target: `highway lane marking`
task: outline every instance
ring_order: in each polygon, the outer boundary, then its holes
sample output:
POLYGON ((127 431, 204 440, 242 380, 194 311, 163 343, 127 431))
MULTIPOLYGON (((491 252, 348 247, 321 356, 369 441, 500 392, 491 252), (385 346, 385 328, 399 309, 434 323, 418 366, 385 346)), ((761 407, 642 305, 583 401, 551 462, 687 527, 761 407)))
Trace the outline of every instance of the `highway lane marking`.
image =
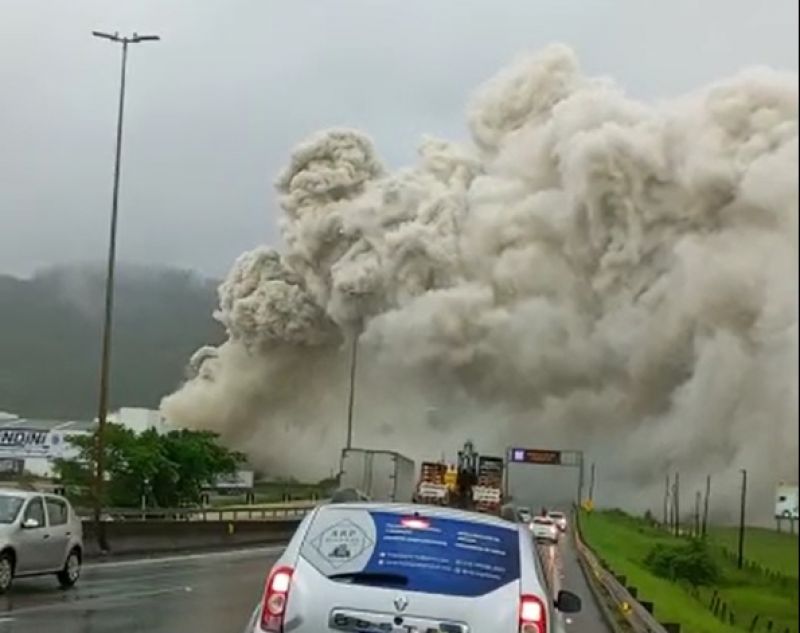
POLYGON ((210 559, 215 558, 228 558, 250 554, 266 553, 269 554, 280 553, 284 551, 286 545, 234 550, 221 552, 212 552, 160 557, 154 558, 146 558, 122 561, 100 562, 86 564, 82 568, 95 570, 100 569, 109 569, 134 566, 149 565, 196 560, 210 559))

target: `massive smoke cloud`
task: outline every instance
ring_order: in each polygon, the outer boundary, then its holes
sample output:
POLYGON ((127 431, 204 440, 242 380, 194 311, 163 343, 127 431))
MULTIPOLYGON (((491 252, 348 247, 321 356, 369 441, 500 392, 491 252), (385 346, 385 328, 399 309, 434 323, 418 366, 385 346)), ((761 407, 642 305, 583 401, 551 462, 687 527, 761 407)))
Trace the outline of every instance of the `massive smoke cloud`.
POLYGON ((630 100, 613 82, 584 77, 571 50, 556 45, 520 59, 481 88, 469 108, 470 144, 424 139, 416 166, 391 173, 380 162, 369 138, 353 130, 328 130, 298 146, 276 184, 283 209, 283 250, 259 249, 240 257, 220 290, 219 318, 230 337, 219 349, 202 348, 192 360, 193 377, 162 404, 166 416, 181 424, 217 429, 269 472, 324 477, 335 467, 344 437, 349 340, 360 337, 354 435, 359 446, 396 448, 417 459, 451 455, 468 436, 485 450, 500 451, 509 445, 582 447, 603 472, 605 501, 638 508, 659 505, 665 473, 680 470, 687 487, 712 472, 724 498, 741 468, 751 469, 757 510, 766 513, 776 480, 793 478, 798 466, 797 399, 798 265, 798 84, 796 75, 756 68, 669 103, 649 105, 630 100))

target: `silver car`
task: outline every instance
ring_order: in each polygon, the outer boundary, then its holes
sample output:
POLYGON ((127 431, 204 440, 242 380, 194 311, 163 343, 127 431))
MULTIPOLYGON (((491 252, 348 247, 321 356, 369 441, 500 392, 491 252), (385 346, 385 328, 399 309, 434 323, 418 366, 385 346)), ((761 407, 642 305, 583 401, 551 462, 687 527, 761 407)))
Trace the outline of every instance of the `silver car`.
POLYGON ((549 517, 543 517, 539 516, 534 518, 530 525, 535 540, 542 542, 548 542, 552 544, 558 543, 559 539, 559 528, 553 519, 549 517))
POLYGON ((559 592, 558 599, 553 602, 527 527, 497 517, 431 506, 366 503, 343 503, 320 506, 306 516, 280 559, 269 572, 262 601, 253 612, 247 633, 322 633, 331 631, 357 633, 552 633, 554 610, 574 612, 580 609, 580 598, 566 591, 559 592))
POLYGON ((549 519, 550 517, 561 532, 566 532, 568 527, 567 522, 567 518, 564 512, 557 511, 552 511, 548 512, 549 519))
POLYGON ((76 583, 80 575, 83 551, 82 525, 68 501, 61 496, 34 492, 0 489, 0 593, 7 592, 15 577, 55 574, 62 587, 70 587, 76 583))

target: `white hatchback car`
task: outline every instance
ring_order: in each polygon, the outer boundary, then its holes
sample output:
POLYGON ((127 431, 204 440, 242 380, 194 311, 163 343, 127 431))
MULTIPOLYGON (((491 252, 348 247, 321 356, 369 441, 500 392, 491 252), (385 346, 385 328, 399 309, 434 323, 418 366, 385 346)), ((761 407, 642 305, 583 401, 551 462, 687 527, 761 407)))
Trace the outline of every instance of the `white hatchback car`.
POLYGON ((555 522, 552 518, 548 517, 536 516, 533 520, 530 526, 535 540, 550 542, 554 544, 558 542, 559 538, 559 529, 555 522))
POLYGON ((16 490, 0 490, 0 593, 6 593, 15 577, 55 574, 63 587, 71 587, 79 578, 83 554, 82 525, 68 501, 61 496, 16 490))
POLYGON ((373 633, 552 633, 554 609, 569 613, 580 610, 580 598, 563 590, 553 602, 527 527, 492 516, 430 506, 366 503, 345 503, 320 506, 305 517, 285 551, 269 573, 262 602, 256 608, 247 629, 248 633, 321 633, 328 632, 373 633))

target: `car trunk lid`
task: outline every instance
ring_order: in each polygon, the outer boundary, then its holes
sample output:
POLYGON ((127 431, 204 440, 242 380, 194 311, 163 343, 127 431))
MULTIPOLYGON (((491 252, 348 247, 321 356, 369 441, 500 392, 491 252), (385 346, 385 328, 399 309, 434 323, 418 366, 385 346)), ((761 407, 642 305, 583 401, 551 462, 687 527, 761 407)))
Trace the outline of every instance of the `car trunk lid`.
POLYGON ((520 590, 519 533, 515 525, 430 516, 409 515, 392 511, 344 510, 336 511, 331 507, 310 526, 297 560, 292 590, 288 601, 287 630, 307 631, 350 631, 360 633, 470 633, 516 631, 520 590), (298 627, 288 628, 293 621, 298 627))

